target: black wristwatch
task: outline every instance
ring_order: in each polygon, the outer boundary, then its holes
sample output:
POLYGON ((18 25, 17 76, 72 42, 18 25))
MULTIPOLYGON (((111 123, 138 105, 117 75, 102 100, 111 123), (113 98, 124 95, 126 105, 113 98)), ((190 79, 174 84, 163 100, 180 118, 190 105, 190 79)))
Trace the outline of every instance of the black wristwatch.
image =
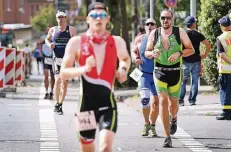
POLYGON ((183 54, 183 52, 181 51, 179 51, 181 57, 183 54))

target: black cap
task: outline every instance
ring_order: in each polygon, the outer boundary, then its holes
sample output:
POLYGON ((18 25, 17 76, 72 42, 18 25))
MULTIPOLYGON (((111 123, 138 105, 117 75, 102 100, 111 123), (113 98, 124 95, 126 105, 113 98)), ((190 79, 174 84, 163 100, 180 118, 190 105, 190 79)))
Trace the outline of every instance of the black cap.
POLYGON ((230 19, 226 16, 224 16, 218 20, 218 24, 219 22, 221 26, 227 27, 231 25, 230 23, 230 19))
POLYGON ((107 13, 107 9, 105 4, 101 2, 95 2, 91 3, 88 7, 88 13, 92 10, 97 9, 101 9, 106 11, 107 13))

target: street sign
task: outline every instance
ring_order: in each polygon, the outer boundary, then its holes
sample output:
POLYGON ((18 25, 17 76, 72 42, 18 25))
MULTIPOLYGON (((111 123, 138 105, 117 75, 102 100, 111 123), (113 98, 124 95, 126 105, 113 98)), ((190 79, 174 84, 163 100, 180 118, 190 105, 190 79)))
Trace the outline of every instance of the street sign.
POLYGON ((178 0, 164 0, 165 5, 169 8, 171 8, 176 7, 177 1, 178 0))

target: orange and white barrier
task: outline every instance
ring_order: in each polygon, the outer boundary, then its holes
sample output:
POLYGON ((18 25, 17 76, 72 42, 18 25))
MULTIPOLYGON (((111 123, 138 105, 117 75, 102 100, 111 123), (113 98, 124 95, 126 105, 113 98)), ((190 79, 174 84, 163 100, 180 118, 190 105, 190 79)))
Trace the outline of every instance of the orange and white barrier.
POLYGON ((5 81, 5 48, 4 47, 0 47, 0 89, 1 91, 4 87, 5 81))
POLYGON ((24 52, 22 51, 17 51, 16 54, 16 60, 15 75, 15 79, 16 83, 19 83, 23 81, 24 79, 24 71, 23 73, 24 65, 24 60, 23 56, 24 52))
POLYGON ((12 48, 6 48, 6 52, 5 65, 5 86, 9 88, 15 88, 15 67, 16 53, 16 49, 12 48))

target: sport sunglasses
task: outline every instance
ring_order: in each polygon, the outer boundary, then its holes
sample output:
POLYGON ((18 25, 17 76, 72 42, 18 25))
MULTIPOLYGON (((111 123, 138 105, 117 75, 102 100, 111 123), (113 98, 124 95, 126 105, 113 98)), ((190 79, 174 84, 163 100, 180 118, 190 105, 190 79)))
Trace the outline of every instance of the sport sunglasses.
POLYGON ((100 19, 104 19, 109 15, 107 13, 103 12, 101 13, 90 13, 92 14, 88 15, 94 19, 97 19, 99 16, 100 19))

